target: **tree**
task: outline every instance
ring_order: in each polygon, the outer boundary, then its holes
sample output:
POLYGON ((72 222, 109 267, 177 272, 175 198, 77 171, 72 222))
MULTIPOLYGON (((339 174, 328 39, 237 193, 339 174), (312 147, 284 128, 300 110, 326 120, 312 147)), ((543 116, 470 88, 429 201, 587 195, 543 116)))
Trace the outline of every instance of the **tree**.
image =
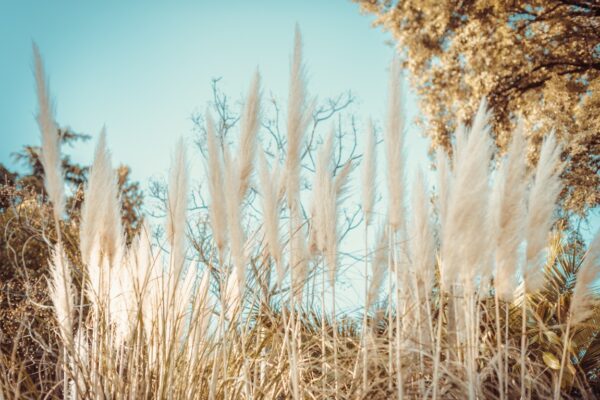
POLYGON ((440 146, 450 152, 453 132, 460 123, 468 123, 482 97, 486 96, 493 111, 493 130, 499 153, 504 151, 519 115, 523 118, 529 141, 529 162, 535 164, 542 138, 554 129, 564 144, 563 158, 568 162, 563 177, 567 186, 562 195, 564 209, 584 215, 588 209, 599 205, 600 126, 600 4, 594 0, 543 0, 521 1, 479 0, 452 1, 448 0, 353 0, 359 3, 364 11, 376 14, 375 24, 392 33, 404 58, 404 65, 410 72, 412 84, 420 97, 421 109, 428 123, 427 135, 431 138, 432 150, 440 146))

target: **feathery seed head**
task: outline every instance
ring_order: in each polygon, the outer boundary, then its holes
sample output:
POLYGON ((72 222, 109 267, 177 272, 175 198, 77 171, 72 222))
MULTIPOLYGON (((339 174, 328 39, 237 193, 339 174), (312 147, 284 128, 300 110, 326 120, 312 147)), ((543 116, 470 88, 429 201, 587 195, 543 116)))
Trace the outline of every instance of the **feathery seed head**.
POLYGON ((177 280, 182 271, 185 258, 185 229, 187 221, 187 199, 189 182, 185 146, 182 138, 177 143, 171 166, 168 188, 168 209, 166 223, 166 229, 167 239, 171 246, 171 259, 174 275, 177 280))
POLYGON ((53 205, 53 210, 56 220, 60 219, 65 207, 64 186, 61 163, 60 152, 60 141, 59 132, 54 119, 54 115, 53 105, 51 101, 41 56, 37 46, 34 42, 33 47, 38 105, 38 109, 37 121, 41 135, 41 154, 40 158, 44 171, 44 184, 50 200, 53 205))

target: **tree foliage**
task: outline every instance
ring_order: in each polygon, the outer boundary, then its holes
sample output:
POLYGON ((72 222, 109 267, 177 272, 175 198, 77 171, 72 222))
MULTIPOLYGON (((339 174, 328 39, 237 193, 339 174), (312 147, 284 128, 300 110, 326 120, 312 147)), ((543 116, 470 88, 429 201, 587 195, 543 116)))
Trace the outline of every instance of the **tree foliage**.
POLYGON ((586 210, 600 204, 599 178, 600 127, 600 4, 593 0, 542 0, 520 1, 478 0, 453 1, 449 0, 356 0, 365 11, 378 15, 375 23, 393 34, 404 57, 404 65, 410 73, 412 84, 420 97, 421 109, 427 121, 427 134, 432 140, 432 149, 440 146, 450 151, 453 132, 460 123, 468 123, 482 97, 486 96, 493 111, 493 130, 499 153, 504 151, 519 115, 523 118, 529 141, 529 162, 535 164, 542 138, 554 129, 564 144, 563 158, 568 162, 563 177, 567 185, 562 197, 564 209, 584 214, 586 210))

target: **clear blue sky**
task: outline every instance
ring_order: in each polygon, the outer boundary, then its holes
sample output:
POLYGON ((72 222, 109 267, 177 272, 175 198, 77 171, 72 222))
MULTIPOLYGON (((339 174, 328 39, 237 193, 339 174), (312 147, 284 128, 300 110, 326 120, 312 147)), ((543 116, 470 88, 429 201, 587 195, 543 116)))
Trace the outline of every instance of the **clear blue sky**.
MULTIPOLYGON (((361 122, 369 116, 381 121, 385 115, 387 68, 394 52, 385 33, 371 27, 371 18, 360 14, 358 6, 346 0, 310 1, 184 1, 172 2, 142 1, 117 1, 95 2, 57 1, 50 2, 1 0, 0 12, 0 162, 10 163, 10 154, 24 144, 40 143, 34 116, 36 108, 32 70, 31 41, 35 40, 41 49, 57 110, 58 123, 96 137, 103 124, 107 126, 109 142, 115 162, 131 165, 134 177, 145 184, 149 177, 166 173, 168 168, 170 151, 179 136, 192 137, 191 113, 205 108, 210 96, 210 82, 212 77, 222 77, 223 89, 235 100, 239 100, 247 88, 253 72, 258 65, 262 75, 265 93, 272 92, 281 99, 286 99, 289 66, 295 23, 299 24, 303 34, 310 93, 322 99, 351 89, 358 101, 355 113, 361 122)), ((413 129, 410 135, 411 163, 425 160, 426 142, 413 129)), ((94 140, 85 146, 79 146, 71 153, 76 161, 90 163, 94 140)), ((411 114, 416 113, 414 104, 409 107, 411 114)))

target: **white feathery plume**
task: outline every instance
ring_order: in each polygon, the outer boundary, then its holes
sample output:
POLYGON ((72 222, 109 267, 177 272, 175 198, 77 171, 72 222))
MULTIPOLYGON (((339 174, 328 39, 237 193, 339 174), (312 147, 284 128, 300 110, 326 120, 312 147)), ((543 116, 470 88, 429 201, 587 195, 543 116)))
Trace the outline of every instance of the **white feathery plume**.
POLYGON ((105 310, 109 319, 112 317, 123 320, 121 326, 125 326, 127 306, 122 295, 123 289, 120 283, 123 265, 121 265, 124 254, 124 240, 120 213, 121 209, 118 190, 117 177, 111 163, 110 154, 106 146, 105 133, 103 128, 96 148, 94 160, 91 167, 82 210, 82 216, 80 226, 80 249, 83 261, 86 266, 89 279, 86 289, 96 312, 100 312, 100 307, 105 310))
POLYGON ((61 336, 65 342, 70 343, 72 339, 73 317, 74 296, 72 278, 69 263, 61 243, 57 243, 52 253, 52 259, 50 265, 50 276, 49 285, 50 295, 60 329, 61 336))
POLYGON ((109 300, 109 311, 110 319, 115 325, 115 338, 117 343, 121 343, 127 339, 132 331, 135 327, 135 304, 133 295, 134 291, 134 283, 131 274, 131 269, 127 267, 127 260, 123 253, 119 252, 110 273, 109 300))
POLYGON ((370 282, 367 296, 366 307, 367 311, 377 300, 377 297, 381 290, 388 264, 388 252, 389 250, 387 229, 383 228, 380 230, 378 243, 374 251, 374 256, 371 263, 372 273, 371 282, 370 282))
POLYGON ((446 289, 450 284, 455 283, 460 274, 467 289, 472 290, 477 281, 484 283, 488 279, 484 270, 489 262, 489 246, 488 233, 485 229, 487 217, 488 195, 488 173, 492 150, 488 122, 490 114, 484 98, 474 119, 473 125, 468 136, 465 129, 459 129, 457 133, 452 188, 448 198, 445 226, 442 227, 442 284, 446 289))
POLYGON ((278 178, 274 173, 270 173, 264 152, 260 152, 259 157, 259 170, 260 186, 262 190, 262 207, 265 235, 269 252, 273 258, 277 274, 277 286, 279 287, 284 279, 285 273, 282 263, 282 252, 279 234, 279 202, 277 196, 277 186, 278 178))
POLYGON ((238 290, 242 297, 245 286, 245 262, 244 245, 245 241, 241 215, 241 203, 242 199, 239 198, 239 166, 236 160, 232 159, 227 145, 225 145, 223 151, 224 167, 225 177, 224 175, 225 198, 228 229, 230 237, 230 253, 238 283, 238 290))
POLYGON ((519 261, 519 247, 523 240, 524 222, 526 214, 526 196, 527 180, 525 176, 526 170, 526 144, 523 129, 523 122, 520 120, 515 131, 505 159, 501 161, 495 179, 490 208, 492 215, 492 231, 495 237, 495 261, 496 269, 494 282, 499 298, 505 301, 512 301, 517 283, 517 268, 519 261))
POLYGON ((527 242, 526 263, 523 274, 526 292, 535 292, 543 286, 544 278, 542 265, 543 261, 543 251, 546 247, 549 232, 553 223, 553 215, 558 197, 562 188, 560 177, 563 166, 560 161, 561 147, 557 142, 555 135, 551 133, 543 142, 540 152, 540 157, 535 172, 534 182, 530 190, 526 223, 526 238, 527 242))
POLYGON ((123 241, 123 233, 120 213, 121 209, 116 175, 112 167, 109 150, 106 145, 106 136, 104 128, 101 133, 96 147, 94 160, 90 170, 89 178, 85 194, 85 198, 82 208, 80 230, 80 249, 84 263, 88 262, 91 255, 91 250, 95 240, 101 244, 98 250, 112 262, 114 257, 121 248, 123 241))
POLYGON ((328 192, 332 185, 332 179, 330 169, 333 154, 332 150, 333 140, 333 128, 326 140, 322 145, 317 157, 313 186, 313 194, 311 208, 312 222, 311 227, 310 248, 313 253, 317 252, 324 253, 327 244, 326 240, 325 213, 325 206, 328 196, 328 192))
MULTIPOLYGON (((121 262, 121 267, 114 270, 119 280, 118 284, 122 291, 121 295, 124 297, 123 301, 127 315, 126 321, 128 325, 123 331, 123 338, 128 337, 131 332, 133 332, 137 324, 137 315, 142 309, 142 294, 140 290, 144 285, 144 277, 139 275, 146 267, 142 266, 138 266, 138 260, 142 260, 141 251, 142 246, 141 233, 139 233, 133 239, 131 243, 127 248, 121 262)), ((145 229, 144 225, 141 229, 145 229)))
POLYGON ((208 157, 208 165, 207 169, 210 198, 210 202, 209 213, 213 237, 222 258, 227 244, 227 220, 225 202, 225 198, 223 190, 223 172, 221 154, 215 133, 215 126, 211 115, 207 112, 206 118, 208 157))
POLYGON ((452 172, 448 155, 442 148, 438 147, 436 154, 436 167, 438 180, 437 207, 439 215, 439 221, 440 231, 445 225, 447 217, 448 200, 451 187, 452 172))
POLYGON ((349 160, 334 178, 333 185, 329 191, 326 205, 327 209, 324 216, 326 237, 327 242, 326 247, 326 259, 328 260, 330 276, 330 284, 334 285, 337 271, 338 251, 338 244, 339 240, 338 229, 338 214, 339 206, 346 197, 348 178, 352 165, 349 160))
POLYGON ((100 305, 100 299, 106 299, 106 292, 108 284, 108 276, 107 271, 103 271, 102 258, 100 248, 100 244, 98 240, 94 240, 90 249, 88 260, 86 263, 86 268, 88 277, 86 291, 88 296, 96 308, 100 305))
POLYGON ((577 274, 576 281, 570 306, 570 312, 571 324, 577 324, 586 320, 592 315, 597 304, 600 302, 598 294, 598 284, 600 277, 600 230, 597 231, 589 247, 586 255, 581 265, 577 274))
POLYGON ((430 213, 429 200, 426 181, 421 169, 418 169, 412 195, 412 220, 410 240, 410 252, 413 272, 416 274, 418 280, 422 282, 424 286, 424 290, 427 292, 431 289, 435 276, 434 264, 435 260, 435 247, 432 224, 429 217, 430 213))
POLYGON ((189 312, 191 311, 192 297, 196 276, 195 271, 190 267, 183 269, 179 277, 175 277, 175 271, 170 270, 165 273, 165 279, 167 282, 167 290, 163 289, 162 297, 165 298, 163 305, 165 311, 161 314, 159 309, 158 317, 159 321, 159 332, 163 332, 160 324, 164 323, 164 345, 169 346, 173 343, 180 343, 184 338, 186 324, 189 319, 189 312))
POLYGON ((311 247, 315 247, 320 253, 324 254, 329 268, 329 272, 330 284, 334 285, 337 266, 337 249, 338 241, 337 222, 338 206, 342 198, 341 195, 344 193, 348 175, 352 164, 347 163, 334 179, 331 169, 333 152, 332 151, 334 132, 333 128, 330 134, 320 150, 317 161, 313 191, 314 194, 312 208, 313 220, 313 229, 311 229, 311 247))
MULTIPOLYGON (((152 288, 156 286, 157 278, 154 266, 155 260, 152 251, 151 240, 149 234, 149 228, 145 220, 142 223, 140 231, 134 238, 127 254, 125 262, 126 275, 129 279, 128 290, 125 297, 128 305, 130 325, 130 332, 137 326, 138 312, 141 317, 143 327, 147 334, 150 335, 150 329, 155 319, 154 312, 154 308, 157 304, 157 290, 152 288)), ((162 270, 157 272, 162 275, 162 270)))
POLYGON ((187 201, 189 182, 185 148, 183 139, 179 139, 173 157, 170 174, 168 188, 168 209, 166 223, 166 231, 167 239, 171 246, 171 254, 172 270, 175 280, 179 279, 185 260, 186 242, 185 231, 187 216, 187 201))
POLYGON ((376 187, 376 151, 375 146, 376 142, 375 133, 372 120, 369 120, 363 164, 362 177, 362 205, 365 222, 368 226, 372 221, 372 212, 375 201, 376 187))
POLYGON ((462 123, 460 123, 457 128, 455 135, 455 140, 452 146, 452 151, 454 161, 459 157, 457 155, 462 148, 463 150, 466 145, 466 141, 468 137, 467 131, 467 127, 462 123))
POLYGON ((34 42, 33 47, 38 105, 39 109, 37 117, 37 121, 41 135, 41 153, 40 158, 44 171, 44 184, 50 200, 53 205, 53 210, 56 220, 60 219, 65 206, 64 189, 64 182, 62 172, 60 153, 60 140, 58 128, 55 123, 53 105, 50 99, 49 89, 46 78, 42 60, 39 50, 34 42))
POLYGON ((227 318, 232 322, 241 304, 243 294, 243 290, 241 284, 242 280, 238 272, 237 268, 234 268, 229 275, 227 279, 226 288, 226 293, 225 297, 226 301, 226 312, 227 318))
POLYGON ((135 293, 137 301, 144 299, 147 291, 147 285, 150 278, 153 262, 153 258, 151 244, 151 240, 149 234, 149 228, 146 221, 144 220, 141 225, 140 231, 133 240, 130 248, 129 263, 128 263, 131 273, 133 284, 133 289, 135 293))
POLYGON ((405 180, 404 182, 405 164, 403 151, 404 141, 404 124, 402 112, 401 71, 401 67, 398 59, 393 59, 391 66, 389 82, 387 126, 385 132, 385 141, 387 164, 388 169, 387 173, 389 202, 389 222, 393 230, 403 232, 405 228, 404 190, 405 180))
POLYGON ((292 251, 291 266, 291 274, 294 298, 295 301, 300 304, 302 301, 303 293, 303 289, 306 282, 309 270, 309 264, 308 266, 309 256, 306 241, 306 232, 305 228, 302 224, 300 216, 300 211, 295 207, 291 212, 291 226, 296 227, 292 233, 291 244, 292 251))
MULTIPOLYGON (((150 252, 150 263, 146 272, 146 279, 144 285, 144 289, 142 293, 142 317, 144 325, 144 329, 148 340, 152 340, 154 335, 152 331, 160 328, 157 324, 162 324, 163 318, 163 311, 166 301, 165 297, 167 292, 165 283, 166 277, 164 271, 168 269, 162 263, 162 257, 158 256, 153 256, 150 252)), ((150 246, 147 247, 151 251, 150 246)))
POLYGON ((301 34, 298 26, 296 26, 294 42, 294 49, 290 77, 288 101, 287 130, 287 154, 285 167, 287 202, 290 209, 298 206, 300 181, 301 148, 307 126, 312 117, 312 111, 313 105, 306 106, 306 82, 304 67, 302 60, 302 43, 301 34))
POLYGON ((249 181, 252 174, 254 158, 256 150, 256 141, 260 120, 261 95, 260 92, 260 73, 256 71, 248 94, 244 111, 241 121, 241 134, 239 150, 240 180, 239 197, 243 199, 249 186, 249 181))
POLYGON ((144 329, 148 338, 149 338, 158 313, 157 311, 160 303, 162 302, 161 298, 163 274, 164 269, 158 258, 153 254, 149 226, 144 222, 140 231, 136 239, 136 245, 132 263, 132 274, 133 288, 136 298, 135 302, 136 306, 141 312, 144 329))
MULTIPOLYGON (((119 265, 113 261, 118 254, 123 251, 124 243, 124 232, 122 227, 121 210, 121 204, 118 183, 118 177, 115 169, 109 168, 110 174, 107 176, 108 180, 104 188, 105 192, 105 204, 102 229, 100 238, 104 253, 109 259, 112 265, 119 265)), ((110 157, 109 164, 110 166, 110 157)))

